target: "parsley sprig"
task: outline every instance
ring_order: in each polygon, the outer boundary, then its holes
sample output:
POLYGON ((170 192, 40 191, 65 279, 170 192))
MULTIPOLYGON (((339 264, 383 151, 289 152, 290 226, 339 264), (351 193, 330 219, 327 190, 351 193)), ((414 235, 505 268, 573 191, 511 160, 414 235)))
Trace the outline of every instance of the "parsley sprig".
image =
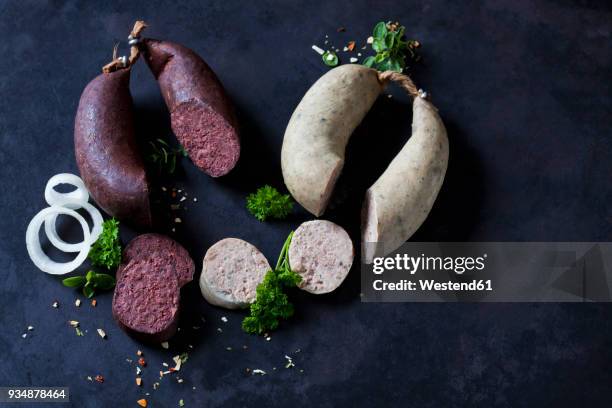
POLYGON ((110 270, 115 268, 121 263, 121 245, 119 237, 119 222, 113 218, 103 222, 103 231, 91 248, 88 255, 92 265, 106 268, 110 270))
POLYGON ((378 22, 374 28, 372 48, 378 53, 374 56, 369 56, 364 60, 363 65, 382 71, 392 70, 390 71, 402 72, 406 65, 406 56, 409 55, 411 59, 418 61, 420 57, 415 50, 421 45, 415 40, 406 40, 405 35, 405 27, 395 23, 378 22))
POLYGON ((293 208, 293 201, 289 194, 284 195, 280 193, 274 188, 266 184, 255 192, 247 196, 246 205, 248 211, 260 221, 264 221, 269 218, 282 219, 286 217, 290 214, 293 208))
POLYGON ((277 328, 281 320, 287 319, 293 315, 294 311, 293 304, 290 303, 287 295, 283 289, 297 286, 301 281, 301 276, 291 270, 288 258, 288 249, 294 232, 291 232, 285 242, 280 254, 275 268, 268 271, 263 280, 257 287, 256 292, 256 301, 250 305, 250 314, 242 321, 242 327, 245 332, 253 334, 262 334, 277 328))

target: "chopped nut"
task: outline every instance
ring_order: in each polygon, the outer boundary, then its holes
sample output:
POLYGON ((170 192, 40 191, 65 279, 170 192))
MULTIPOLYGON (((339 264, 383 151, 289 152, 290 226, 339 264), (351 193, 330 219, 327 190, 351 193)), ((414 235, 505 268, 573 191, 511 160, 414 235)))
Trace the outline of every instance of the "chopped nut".
POLYGON ((22 335, 22 339, 23 337, 24 339, 27 337, 27 333, 23 333, 22 335))
POLYGON ((264 370, 258 369, 254 369, 252 372, 253 375, 257 374, 262 375, 266 375, 266 372, 264 370))
POLYGON ((140 357, 143 356, 143 352, 140 350, 138 350, 136 354, 138 354, 136 355, 140 357))
POLYGON ((137 366, 136 369, 136 374, 139 375, 140 375, 142 371, 140 367, 137 366))
POLYGON ((182 222, 181 218, 177 217, 174 219, 175 224, 176 223, 180 223, 182 222))
POLYGON ((97 301, 96 299, 92 299, 91 304, 92 307, 96 307, 97 305, 97 301))
POLYGON ((104 339, 106 338, 106 334, 104 330, 98 328, 97 331, 101 338, 102 337, 104 339))
POLYGON ((373 37, 371 36, 369 37, 368 37, 366 41, 368 45, 369 44, 372 44, 373 42, 373 37))
POLYGON ((167 342, 162 342, 161 345, 162 348, 167 349, 169 348, 169 343, 167 342))
POLYGON ((32 326, 28 326, 27 329, 29 331, 33 331, 34 329, 34 327, 32 326))
POLYGON ((76 307, 80 307, 81 303, 81 300, 80 299, 76 299, 75 301, 75 305, 76 307))
POLYGON ((136 385, 139 386, 143 385, 142 384, 142 378, 140 377, 136 377, 135 382, 136 380, 136 385))
POLYGON ((194 197, 193 200, 195 202, 197 202, 197 198, 194 197))
POLYGON ((59 303, 58 301, 54 301, 52 304, 53 309, 54 308, 58 308, 59 307, 59 303))
POLYGON ((74 320, 70 320, 72 321, 69 321, 69 323, 71 326, 75 328, 79 326, 79 322, 74 320))
POLYGON ((93 381, 93 378, 91 376, 87 376, 87 380, 89 381, 93 381))
POLYGON ((229 322, 228 321, 227 317, 223 316, 222 315, 221 320, 225 323, 229 322))
POLYGON ((145 399, 141 399, 137 401, 138 405, 142 407, 147 407, 147 400, 145 399))

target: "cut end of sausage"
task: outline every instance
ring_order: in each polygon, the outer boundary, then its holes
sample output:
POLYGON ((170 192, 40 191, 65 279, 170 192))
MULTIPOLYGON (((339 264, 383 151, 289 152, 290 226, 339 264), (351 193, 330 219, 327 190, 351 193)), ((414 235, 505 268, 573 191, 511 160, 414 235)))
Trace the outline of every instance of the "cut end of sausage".
POLYGON ((256 288, 263 280, 266 274, 271 268, 264 255, 253 245, 245 241, 234 238, 226 238, 216 243, 209 248, 204 257, 202 273, 200 279, 200 288, 203 296, 210 304, 230 309, 245 308, 256 299, 256 288))
POLYGON ((322 294, 330 292, 339 287, 348 274, 352 265, 354 256, 354 250, 352 242, 347 232, 341 227, 334 223, 324 220, 316 220, 302 223, 294 234, 289 249, 289 262, 291 269, 302 277, 300 288, 314 294, 322 294))
MULTIPOLYGON (((123 252, 123 263, 129 263, 132 259, 156 258, 163 259, 165 263, 171 266, 175 272, 180 287, 192 281, 195 270, 194 263, 186 249, 177 242, 170 238, 161 234, 149 233, 140 235, 129 242, 123 252)), ((120 275, 118 270, 117 275, 118 280, 120 275)))
POLYGON ((203 171, 213 177, 223 176, 234 168, 239 158, 240 152, 240 144, 238 135, 235 128, 221 115, 200 101, 194 100, 181 103, 172 111, 171 116, 172 127, 174 132, 194 163, 203 171))
POLYGON ((361 229, 362 233, 362 261, 367 264, 371 263, 376 254, 379 235, 378 226, 379 226, 376 205, 376 201, 370 190, 367 190, 361 215, 362 221, 361 229))
POLYGON ((179 298, 180 289, 176 275, 171 265, 166 264, 163 259, 150 257, 140 260, 133 260, 120 267, 122 278, 118 280, 113 299, 113 315, 122 327, 129 333, 142 340, 156 342, 168 340, 175 332, 178 324, 179 298))

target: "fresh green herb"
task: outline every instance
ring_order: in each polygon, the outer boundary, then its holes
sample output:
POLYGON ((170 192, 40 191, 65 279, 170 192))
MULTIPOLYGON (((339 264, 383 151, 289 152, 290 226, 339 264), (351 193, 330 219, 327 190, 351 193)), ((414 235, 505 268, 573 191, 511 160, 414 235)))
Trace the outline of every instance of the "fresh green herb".
POLYGON ((81 329, 77 327, 76 326, 75 331, 77 336, 84 336, 84 335, 81 329))
POLYGON ((74 276, 76 277, 64 278, 62 282, 64 286, 75 288, 79 288, 84 286, 87 281, 85 277, 86 276, 74 276))
POLYGON ((255 192, 247 196, 246 205, 248 211, 260 221, 264 221, 269 218, 282 219, 291 213, 293 206, 293 201, 289 194, 284 195, 279 193, 276 189, 266 184, 255 192))
POLYGON ((165 141, 161 139, 157 139, 153 141, 149 141, 149 150, 146 156, 147 162, 157 167, 157 168, 160 173, 164 172, 168 174, 173 174, 176 168, 177 158, 178 156, 187 157, 187 153, 182 146, 176 147, 172 147, 165 141))
POLYGON ((402 72, 406 65, 406 57, 407 53, 415 62, 421 59, 416 50, 420 45, 417 40, 405 40, 405 27, 397 23, 392 23, 378 22, 373 30, 373 36, 372 49, 378 53, 374 56, 369 56, 363 61, 363 65, 374 68, 380 71, 390 71, 402 72))
POLYGON ((121 263, 121 246, 119 238, 119 222, 113 218, 105 221, 104 220, 102 233, 90 249, 88 256, 92 264, 96 266, 104 267, 110 270, 115 268, 121 263))
POLYGON ((322 56, 323 61, 327 66, 334 67, 338 65, 339 61, 338 57, 335 52, 331 51, 325 51, 325 52, 322 56))
POLYGON ((263 282, 258 285, 256 291, 256 300, 250 307, 250 315, 245 318, 242 323, 242 327, 245 332, 253 334, 262 334, 268 331, 274 330, 278 327, 280 320, 287 319, 293 315, 294 309, 283 289, 297 286, 301 281, 301 276, 291 270, 288 258, 288 249, 294 232, 291 232, 284 244, 275 268, 268 271, 264 278, 263 282))
POLYGON ((81 288, 84 295, 89 298, 93 297, 97 289, 103 291, 112 289, 115 285, 115 278, 110 275, 102 273, 97 273, 90 269, 85 276, 79 276, 67 278, 62 281, 65 287, 81 288))

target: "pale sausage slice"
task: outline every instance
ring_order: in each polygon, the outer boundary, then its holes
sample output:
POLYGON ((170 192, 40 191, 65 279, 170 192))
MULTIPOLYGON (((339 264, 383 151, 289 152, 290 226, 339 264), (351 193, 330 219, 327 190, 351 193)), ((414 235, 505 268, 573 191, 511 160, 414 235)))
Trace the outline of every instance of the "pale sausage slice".
POLYGON ((230 309, 245 308, 256 299, 256 286, 263 281, 265 275, 271 268, 264 255, 253 245, 245 241, 235 238, 226 238, 216 243, 208 249, 204 257, 202 273, 200 279, 200 288, 203 296, 210 304, 230 309))
POLYGON ((354 250, 352 242, 348 234, 343 228, 332 222, 324 220, 313 220, 301 224, 294 234, 289 247, 289 262, 291 269, 302 277, 302 282, 298 285, 302 289, 315 294, 329 293, 339 287, 349 273, 354 257, 354 250))

